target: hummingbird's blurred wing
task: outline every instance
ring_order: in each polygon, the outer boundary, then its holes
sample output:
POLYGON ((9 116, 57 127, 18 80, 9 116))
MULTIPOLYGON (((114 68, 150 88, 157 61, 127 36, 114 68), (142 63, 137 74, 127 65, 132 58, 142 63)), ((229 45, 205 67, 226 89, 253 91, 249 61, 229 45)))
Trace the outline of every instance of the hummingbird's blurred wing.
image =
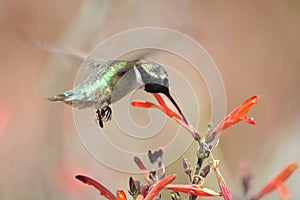
POLYGON ((69 60, 75 61, 77 63, 81 64, 88 69, 95 70, 93 69, 98 69, 102 67, 108 66, 112 61, 94 57, 90 58, 87 56, 89 55, 79 50, 68 48, 54 48, 44 44, 39 43, 41 44, 35 44, 39 47, 57 57, 60 57, 65 58, 69 60))
POLYGON ((81 63, 87 58, 87 54, 81 51, 69 48, 55 48, 48 46, 44 44, 40 44, 39 47, 55 56, 56 57, 60 57, 77 63, 81 63))
POLYGON ((108 66, 114 61, 110 60, 106 60, 101 58, 93 57, 92 58, 88 58, 83 61, 83 66, 87 68, 88 69, 94 70, 96 69, 98 70, 102 68, 107 68, 107 66, 108 66))
POLYGON ((83 65, 87 68, 92 70, 102 68, 106 66, 108 66, 113 62, 122 60, 131 62, 133 66, 134 65, 139 63, 143 60, 145 60, 155 51, 152 49, 146 49, 144 50, 139 50, 128 53, 121 56, 114 60, 108 60, 98 57, 92 56, 94 57, 87 58, 83 61, 83 65))

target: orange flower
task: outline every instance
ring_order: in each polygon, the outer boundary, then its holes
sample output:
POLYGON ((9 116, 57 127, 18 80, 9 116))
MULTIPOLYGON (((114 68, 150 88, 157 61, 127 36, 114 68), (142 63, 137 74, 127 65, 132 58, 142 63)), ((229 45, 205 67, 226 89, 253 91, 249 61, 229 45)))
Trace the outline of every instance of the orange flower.
POLYGON ((288 164, 277 176, 270 181, 256 194, 250 199, 253 200, 257 200, 276 189, 278 190, 279 194, 282 199, 288 199, 289 197, 289 192, 287 188, 285 187, 284 183, 294 171, 298 168, 298 164, 294 162, 288 164))
POLYGON ((117 190, 116 195, 117 195, 116 200, 127 200, 125 193, 123 190, 117 190))
POLYGON ((193 128, 190 124, 186 123, 183 117, 182 116, 173 104, 168 100, 163 98, 161 94, 157 93, 153 93, 153 95, 156 99, 159 104, 159 105, 149 102, 145 101, 137 100, 132 101, 131 105, 135 107, 146 108, 156 108, 162 111, 167 115, 172 118, 178 123, 185 128, 190 132, 191 132, 193 136, 196 140, 200 140, 200 136, 196 129, 193 128))
POLYGON ((250 124, 256 124, 256 123, 252 117, 250 117, 246 116, 246 115, 252 106, 256 103, 257 103, 258 96, 252 96, 243 103, 242 105, 238 107, 234 110, 218 125, 214 131, 217 133, 229 127, 230 126, 243 120, 250 124))
POLYGON ((175 180, 176 176, 176 174, 172 174, 162 179, 156 184, 154 186, 151 190, 147 195, 145 198, 145 200, 151 200, 155 198, 159 193, 162 189, 163 189, 169 184, 175 180))
POLYGON ((166 101, 161 95, 157 93, 153 93, 153 95, 156 99, 160 105, 157 105, 153 103, 145 101, 137 100, 136 100, 131 103, 133 105, 131 106, 146 108, 151 108, 153 107, 161 110, 166 113, 169 117, 174 118, 177 122, 177 120, 182 122, 183 118, 179 113, 177 109, 171 103, 166 101))
MULTIPOLYGON (((127 200, 127 198, 125 192, 122 190, 117 190, 116 195, 115 197, 109 190, 99 183, 91 178, 81 175, 77 175, 76 178, 86 184, 94 186, 99 192, 100 190, 100 194, 109 200, 127 200)), ((172 174, 162 179, 157 183, 156 183, 150 191, 146 196, 143 196, 143 194, 141 194, 137 196, 137 200, 153 200, 160 192, 163 189, 169 184, 176 179, 176 174, 172 174)))
POLYGON ((243 103, 229 114, 230 115, 227 115, 217 127, 207 135, 206 139, 206 143, 209 143, 213 141, 216 135, 216 134, 237 123, 243 120, 250 124, 256 124, 256 123, 252 117, 250 117, 246 116, 246 115, 252 106, 257 103, 258 97, 259 96, 252 96, 243 103))
POLYGON ((171 190, 184 193, 189 194, 196 196, 221 196, 221 194, 216 192, 212 190, 207 188, 203 188, 197 185, 193 184, 170 184, 166 186, 165 189, 171 190))
POLYGON ((229 189, 226 183, 219 170, 219 160, 214 160, 213 168, 215 172, 219 186, 220 189, 223 197, 224 199, 225 200, 232 200, 233 198, 229 189))

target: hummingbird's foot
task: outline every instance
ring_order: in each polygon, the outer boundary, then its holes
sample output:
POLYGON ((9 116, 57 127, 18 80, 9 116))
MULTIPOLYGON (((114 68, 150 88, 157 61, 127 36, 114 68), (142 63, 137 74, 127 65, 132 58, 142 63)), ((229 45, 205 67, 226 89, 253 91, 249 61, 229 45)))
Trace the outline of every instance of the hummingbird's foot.
POLYGON ((101 118, 101 114, 99 109, 97 109, 96 112, 96 119, 97 117, 96 121, 97 120, 100 127, 103 128, 103 122, 101 118))
POLYGON ((99 110, 98 108, 96 112, 97 120, 98 122, 100 127, 103 128, 103 122, 106 121, 111 120, 112 115, 112 111, 110 107, 108 106, 104 108, 103 108, 99 110))
POLYGON ((102 109, 101 110, 101 116, 104 121, 106 121, 111 120, 112 112, 111 108, 108 106, 102 109))

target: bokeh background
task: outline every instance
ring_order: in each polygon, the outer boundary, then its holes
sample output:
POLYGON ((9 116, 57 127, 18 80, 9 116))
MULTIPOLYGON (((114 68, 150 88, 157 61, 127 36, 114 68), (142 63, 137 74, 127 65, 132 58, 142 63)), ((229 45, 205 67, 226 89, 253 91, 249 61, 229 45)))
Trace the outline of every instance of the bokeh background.
MULTIPOLYGON (((287 1, 244 1, 230 0, 225 2, 215 1, 183 1, 175 3, 174 1, 89 1, 77 0, 53 1, 17 0, 13 1, 3 0, 0 4, 0 172, 0 199, 6 200, 15 199, 101 199, 96 191, 76 181, 74 175, 83 173, 91 176, 102 182, 113 191, 120 187, 126 188, 128 174, 112 170, 98 162, 88 153, 80 142, 75 128, 71 108, 62 104, 49 104, 45 99, 52 95, 72 87, 79 65, 75 62, 59 59, 26 40, 24 34, 55 47, 70 47, 86 52, 90 51, 96 44, 115 34, 128 29, 149 26, 155 26, 169 28, 185 33, 204 46, 218 67, 223 78, 226 90, 228 112, 252 95, 257 94, 261 96, 259 104, 249 114, 255 117, 257 123, 255 127, 241 123, 225 131, 218 148, 218 157, 223 163, 222 168, 224 175, 235 195, 241 193, 238 169, 241 161, 249 162, 254 177, 252 181, 252 193, 258 190, 270 177, 278 172, 284 165, 293 160, 300 162, 299 153, 300 95, 299 91, 300 71, 300 25, 300 2, 295 0, 287 1)), ((300 183, 298 170, 287 182, 292 194, 292 199, 298 199, 300 194, 297 188, 300 183)), ((184 173, 180 170, 180 160, 167 168, 171 172, 184 173)), ((196 146, 192 146, 185 155, 193 158, 196 146)), ((204 131, 207 121, 199 122, 199 130, 204 131)), ((278 199, 275 192, 265 199, 278 199)), ((182 174, 176 182, 187 182, 182 174)), ((212 181, 212 187, 217 189, 216 183, 212 181)))

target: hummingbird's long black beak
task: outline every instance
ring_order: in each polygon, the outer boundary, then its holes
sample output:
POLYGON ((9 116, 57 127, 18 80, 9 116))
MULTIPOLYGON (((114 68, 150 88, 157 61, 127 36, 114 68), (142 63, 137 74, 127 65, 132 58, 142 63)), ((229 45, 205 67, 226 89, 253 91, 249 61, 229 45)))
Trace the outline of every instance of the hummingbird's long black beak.
POLYGON ((171 95, 170 96, 169 88, 166 87, 162 85, 153 83, 149 83, 151 84, 145 84, 145 91, 152 93, 162 93, 168 97, 169 99, 179 112, 183 118, 183 119, 187 125, 188 124, 189 124, 182 112, 181 110, 171 95))

